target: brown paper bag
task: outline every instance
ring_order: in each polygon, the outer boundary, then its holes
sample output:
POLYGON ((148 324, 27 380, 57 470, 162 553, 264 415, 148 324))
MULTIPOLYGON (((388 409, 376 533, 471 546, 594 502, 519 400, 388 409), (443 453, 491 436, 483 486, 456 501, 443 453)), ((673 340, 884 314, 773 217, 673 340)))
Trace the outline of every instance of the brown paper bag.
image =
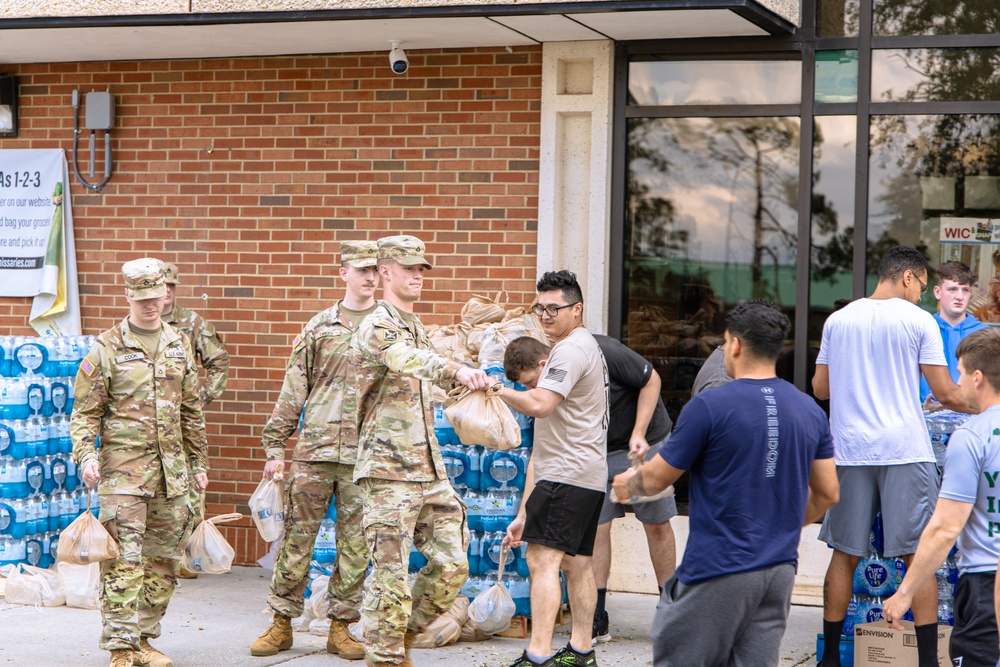
MULTIPOLYGON (((459 394, 456 402, 445 409, 445 415, 452 425, 463 444, 470 445, 478 444, 492 449, 507 450, 518 447, 521 442, 520 428, 511 410, 500 398, 494 388, 484 391, 469 391, 463 387, 453 391, 449 396, 459 394)), ((504 385, 498 383, 495 387, 499 388, 504 385)))
POLYGON ((87 509, 78 517, 61 533, 57 553, 57 560, 82 565, 118 558, 120 554, 119 546, 102 524, 93 515, 90 510, 90 494, 87 493, 87 509))

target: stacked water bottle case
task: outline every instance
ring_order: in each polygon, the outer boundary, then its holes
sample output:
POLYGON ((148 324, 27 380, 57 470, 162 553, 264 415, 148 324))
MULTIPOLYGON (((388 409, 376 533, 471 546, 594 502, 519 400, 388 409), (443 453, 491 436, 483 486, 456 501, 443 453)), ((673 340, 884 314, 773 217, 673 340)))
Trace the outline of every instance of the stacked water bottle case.
MULTIPOLYGON (((43 338, 0 336, 0 565, 24 563, 47 568, 54 563, 59 533, 86 508, 88 491, 80 483, 77 467, 71 457, 72 445, 69 432, 69 418, 73 404, 73 386, 78 366, 93 344, 93 336, 78 336, 43 338)), ((91 495, 91 509, 96 515, 98 502, 96 492, 91 495)))

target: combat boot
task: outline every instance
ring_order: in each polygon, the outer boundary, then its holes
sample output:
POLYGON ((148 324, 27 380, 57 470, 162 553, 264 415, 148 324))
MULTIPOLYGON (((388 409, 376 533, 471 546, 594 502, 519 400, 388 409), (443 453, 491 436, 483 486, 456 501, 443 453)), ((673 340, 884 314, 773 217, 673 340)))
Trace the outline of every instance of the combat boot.
POLYGON ((133 653, 132 649, 114 649, 110 651, 111 655, 109 667, 133 667, 133 653))
POLYGON ((290 649, 293 644, 292 630, 289 617, 275 613, 270 625, 260 637, 251 645, 251 656, 267 656, 276 655, 279 651, 290 649))
POLYGON ((173 667, 173 661, 167 656, 150 645, 146 637, 140 639, 139 649, 134 652, 133 660, 133 664, 138 667, 173 667))
POLYGON ((361 644, 357 642, 348 630, 348 622, 340 619, 331 619, 331 623, 328 635, 327 644, 327 653, 336 654, 342 658, 348 660, 359 660, 365 657, 365 651, 361 644))

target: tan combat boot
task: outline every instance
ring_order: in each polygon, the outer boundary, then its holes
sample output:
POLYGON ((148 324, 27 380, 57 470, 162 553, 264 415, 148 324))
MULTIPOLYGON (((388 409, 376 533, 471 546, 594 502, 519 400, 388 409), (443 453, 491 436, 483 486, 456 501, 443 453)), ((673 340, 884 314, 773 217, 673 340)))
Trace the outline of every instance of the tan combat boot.
POLYGON ((138 667, 173 667, 173 661, 167 656, 150 645, 146 637, 140 639, 139 649, 134 652, 133 660, 133 664, 138 667))
POLYGON ((110 651, 111 655, 109 667, 133 667, 133 653, 132 649, 114 649, 110 651))
POLYGON ((365 657, 365 651, 361 644, 357 642, 348 630, 348 622, 340 619, 331 619, 331 623, 327 641, 327 649, 328 653, 335 654, 346 660, 359 660, 365 657))
POLYGON ((276 655, 279 651, 290 649, 293 644, 292 630, 289 617, 275 613, 271 624, 259 638, 251 645, 251 656, 267 656, 276 655))
POLYGON ((178 578, 188 580, 198 579, 198 573, 190 570, 180 565, 178 573, 178 578))

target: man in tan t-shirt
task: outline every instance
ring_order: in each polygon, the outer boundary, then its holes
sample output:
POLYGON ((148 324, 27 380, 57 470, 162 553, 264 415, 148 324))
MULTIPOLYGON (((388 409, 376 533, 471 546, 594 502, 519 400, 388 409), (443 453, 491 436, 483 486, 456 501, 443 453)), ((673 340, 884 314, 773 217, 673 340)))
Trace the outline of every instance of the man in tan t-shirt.
POLYGON ((543 329, 555 343, 537 386, 523 392, 501 390, 500 397, 515 410, 536 418, 533 453, 527 469, 526 489, 519 514, 508 528, 504 543, 513 547, 528 542, 527 558, 531 579, 532 633, 528 649, 510 667, 531 667, 557 665, 597 666, 595 654, 591 647, 592 622, 597 596, 591 561, 607 478, 606 446, 609 382, 604 358, 594 337, 582 326, 583 296, 575 275, 567 270, 545 273, 537 283, 538 297, 533 312, 541 318, 543 329), (555 620, 561 600, 559 577, 560 566, 565 573, 574 618, 570 642, 554 656, 549 655, 555 620))

